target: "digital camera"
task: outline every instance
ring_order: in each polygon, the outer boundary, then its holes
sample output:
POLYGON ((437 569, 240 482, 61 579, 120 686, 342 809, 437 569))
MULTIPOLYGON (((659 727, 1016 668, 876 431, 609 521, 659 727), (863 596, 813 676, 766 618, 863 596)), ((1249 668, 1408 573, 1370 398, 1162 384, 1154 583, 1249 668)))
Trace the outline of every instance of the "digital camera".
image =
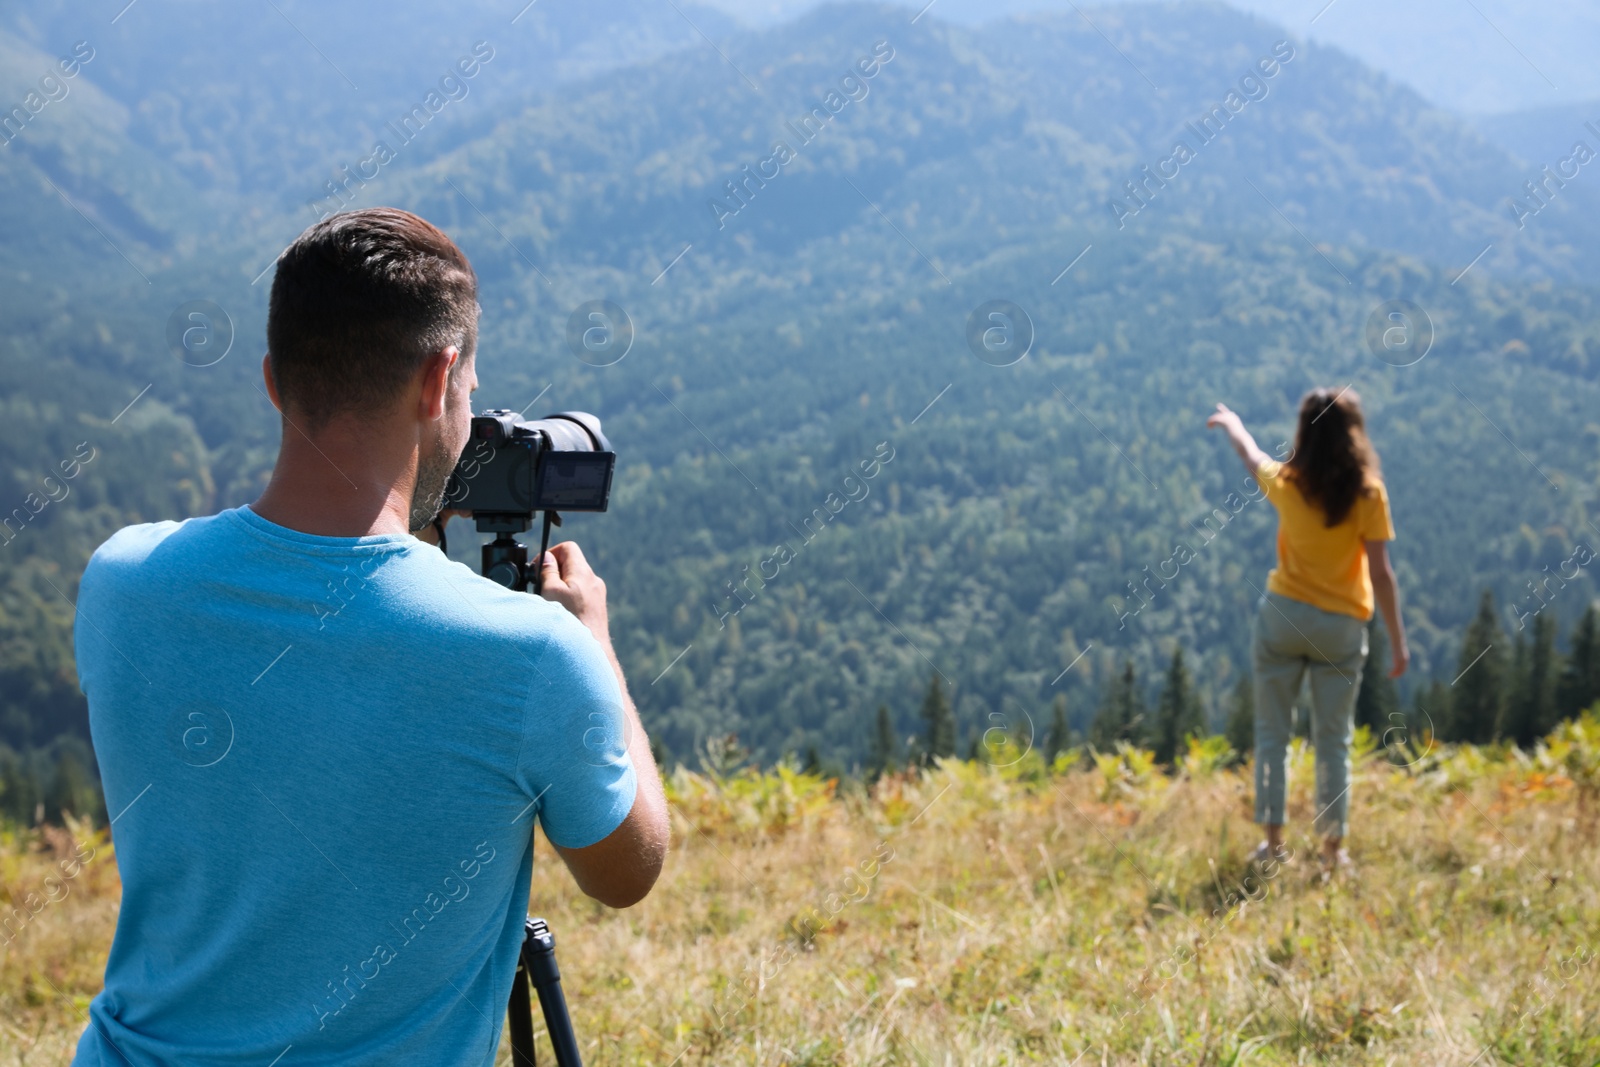
POLYGON ((446 489, 445 508, 471 511, 480 532, 521 532, 529 529, 534 512, 606 512, 616 458, 596 416, 585 412, 558 412, 537 421, 523 420, 516 411, 492 408, 472 418, 470 436, 446 489))

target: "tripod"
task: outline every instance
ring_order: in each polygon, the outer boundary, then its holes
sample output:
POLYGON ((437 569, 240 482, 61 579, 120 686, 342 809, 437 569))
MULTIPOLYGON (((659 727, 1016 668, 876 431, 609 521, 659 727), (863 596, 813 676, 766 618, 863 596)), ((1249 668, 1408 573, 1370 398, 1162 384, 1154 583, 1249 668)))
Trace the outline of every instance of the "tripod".
POLYGON ((513 534, 527 531, 530 518, 525 516, 477 515, 479 532, 493 532, 496 540, 482 546, 481 573, 499 584, 518 591, 530 591, 537 595, 542 591, 542 561, 548 547, 551 527, 561 525, 561 516, 553 510, 545 510, 543 517, 540 551, 535 564, 529 565, 527 547, 516 540, 513 534))
MULTIPOLYGON (((525 933, 507 1009, 513 1067, 535 1067, 535 1056, 530 985, 536 991, 558 1067, 582 1067, 581 1057, 560 982, 559 970, 555 958, 555 940, 545 920, 528 916, 525 923, 525 933)), ((540 593, 542 566, 529 566, 527 549, 512 536, 527 529, 530 516, 486 514, 477 516, 479 531, 496 533, 496 540, 482 547, 482 574, 512 589, 540 593)), ((552 510, 544 511, 539 559, 543 560, 552 525, 560 525, 560 516, 552 510)))
POLYGON ((582 1067, 581 1057, 561 986, 559 970, 554 956, 555 942, 544 919, 530 917, 526 919, 525 934, 508 1006, 510 1041, 514 1067, 534 1067, 535 1057, 531 1002, 529 984, 536 990, 548 1034, 558 1067, 582 1067))

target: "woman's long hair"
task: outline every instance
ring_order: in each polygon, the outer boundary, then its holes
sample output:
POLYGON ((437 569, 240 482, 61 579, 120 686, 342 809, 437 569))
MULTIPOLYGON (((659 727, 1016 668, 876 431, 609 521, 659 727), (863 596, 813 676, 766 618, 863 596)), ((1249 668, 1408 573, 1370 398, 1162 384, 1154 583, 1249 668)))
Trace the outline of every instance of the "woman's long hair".
POLYGON ((1359 497, 1370 495, 1381 476, 1378 458, 1368 438, 1358 395, 1348 388, 1337 391, 1321 387, 1308 392, 1301 401, 1293 454, 1286 463, 1286 472, 1308 502, 1323 510, 1328 528, 1337 526, 1347 518, 1359 497))

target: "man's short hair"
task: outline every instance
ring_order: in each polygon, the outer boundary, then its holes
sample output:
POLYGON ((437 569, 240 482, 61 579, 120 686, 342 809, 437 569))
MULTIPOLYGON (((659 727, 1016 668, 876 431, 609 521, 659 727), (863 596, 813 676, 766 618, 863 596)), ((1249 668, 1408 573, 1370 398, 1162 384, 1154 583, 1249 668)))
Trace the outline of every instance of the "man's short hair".
POLYGON ((271 371, 282 405, 317 428, 339 414, 382 410, 396 400, 430 355, 455 344, 465 362, 474 353, 478 313, 476 274, 460 249, 439 228, 412 214, 395 208, 371 208, 337 214, 308 228, 280 255, 270 297, 267 332, 271 371))

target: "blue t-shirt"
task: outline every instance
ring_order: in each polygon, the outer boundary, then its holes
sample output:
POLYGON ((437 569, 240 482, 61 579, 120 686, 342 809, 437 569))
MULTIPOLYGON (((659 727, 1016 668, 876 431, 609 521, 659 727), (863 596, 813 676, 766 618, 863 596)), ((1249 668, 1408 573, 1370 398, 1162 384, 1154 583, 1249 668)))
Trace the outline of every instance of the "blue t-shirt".
POLYGON ((338 539, 293 532, 240 507, 212 517, 124 528, 97 551, 82 578, 75 648, 124 889, 103 991, 94 1000, 74 1064, 112 1067, 189 1063, 256 1065, 479 1065, 493 1061, 523 933, 532 862, 532 819, 561 847, 588 847, 609 835, 631 810, 637 780, 624 743, 620 687, 598 641, 563 607, 492 583, 407 534, 338 539))

